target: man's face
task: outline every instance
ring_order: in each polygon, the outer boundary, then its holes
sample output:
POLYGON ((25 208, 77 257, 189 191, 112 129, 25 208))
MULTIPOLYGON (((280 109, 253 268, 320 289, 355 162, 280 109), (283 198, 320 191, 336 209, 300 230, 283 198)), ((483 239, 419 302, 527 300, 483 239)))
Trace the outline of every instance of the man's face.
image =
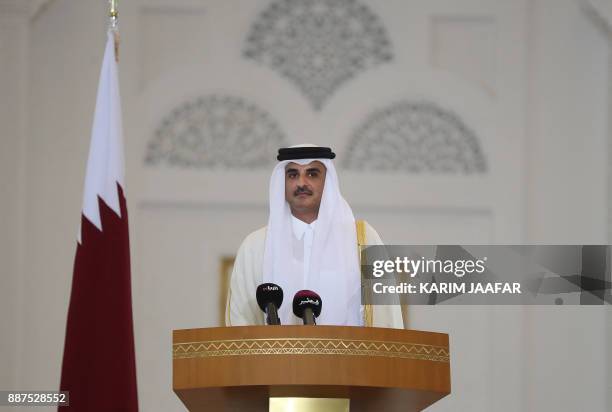
POLYGON ((291 162, 286 165, 285 170, 285 199, 289 203, 292 214, 297 217, 301 215, 314 213, 316 218, 318 212, 324 187, 326 172, 326 167, 319 161, 314 161, 305 165, 301 165, 291 162))

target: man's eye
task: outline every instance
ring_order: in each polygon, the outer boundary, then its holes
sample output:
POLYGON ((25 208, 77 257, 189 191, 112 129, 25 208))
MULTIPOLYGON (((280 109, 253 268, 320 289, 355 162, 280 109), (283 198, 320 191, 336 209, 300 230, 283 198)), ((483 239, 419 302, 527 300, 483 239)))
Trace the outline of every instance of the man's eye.
POLYGON ((317 177, 318 175, 318 173, 316 172, 311 172, 310 171, 309 176, 313 177, 317 177))

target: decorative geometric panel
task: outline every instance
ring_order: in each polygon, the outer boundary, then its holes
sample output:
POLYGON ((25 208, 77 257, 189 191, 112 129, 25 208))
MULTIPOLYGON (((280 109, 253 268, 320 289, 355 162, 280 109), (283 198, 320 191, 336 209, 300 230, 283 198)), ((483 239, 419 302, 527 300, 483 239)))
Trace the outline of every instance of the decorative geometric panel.
POLYGON ((343 166, 349 169, 360 170, 399 171, 414 173, 426 172, 441 173, 479 173, 487 171, 487 165, 478 140, 474 133, 468 128, 458 116, 431 103, 402 101, 369 115, 351 138, 343 166))
POLYGON ((211 95, 199 98, 193 101, 185 103, 171 112, 162 122, 148 146, 144 163, 151 166, 162 164, 181 167, 206 168, 242 168, 265 167, 274 163, 274 154, 278 148, 285 145, 285 136, 276 122, 263 110, 239 97, 211 95))
POLYGON ((384 27, 376 15, 366 6, 354 0, 277 0, 261 13, 252 27, 245 46, 244 56, 252 59, 273 69, 294 83, 311 103, 316 110, 320 110, 324 103, 342 84, 368 68, 392 60, 391 45, 384 27))
POLYGON ((450 363, 450 354, 447 346, 412 343, 340 339, 312 338, 289 339, 285 338, 271 338, 267 339, 250 339, 206 341, 173 344, 173 359, 183 359, 232 356, 277 355, 281 354, 288 355, 372 356, 405 359, 414 359, 446 363, 450 363))

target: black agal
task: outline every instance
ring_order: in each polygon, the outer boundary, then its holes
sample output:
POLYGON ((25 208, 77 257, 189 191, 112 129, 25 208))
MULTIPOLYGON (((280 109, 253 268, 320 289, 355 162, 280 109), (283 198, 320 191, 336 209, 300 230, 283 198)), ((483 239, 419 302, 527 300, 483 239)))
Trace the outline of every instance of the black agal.
POLYGON ((336 155, 332 152, 331 148, 327 147, 295 147, 291 148, 280 148, 278 152, 277 160, 281 161, 285 160, 308 159, 315 159, 319 158, 334 159, 336 155))

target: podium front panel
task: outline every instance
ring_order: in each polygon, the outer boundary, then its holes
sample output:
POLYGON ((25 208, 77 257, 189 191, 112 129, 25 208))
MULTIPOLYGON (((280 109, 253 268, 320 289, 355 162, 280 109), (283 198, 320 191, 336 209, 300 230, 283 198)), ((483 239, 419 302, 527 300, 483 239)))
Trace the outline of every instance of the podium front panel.
POLYGON ((268 397, 351 398, 351 411, 370 410, 375 407, 387 410, 420 410, 450 393, 450 359, 447 334, 395 329, 325 326, 254 326, 193 329, 173 331, 173 387, 190 411, 211 410, 268 410, 268 397))

